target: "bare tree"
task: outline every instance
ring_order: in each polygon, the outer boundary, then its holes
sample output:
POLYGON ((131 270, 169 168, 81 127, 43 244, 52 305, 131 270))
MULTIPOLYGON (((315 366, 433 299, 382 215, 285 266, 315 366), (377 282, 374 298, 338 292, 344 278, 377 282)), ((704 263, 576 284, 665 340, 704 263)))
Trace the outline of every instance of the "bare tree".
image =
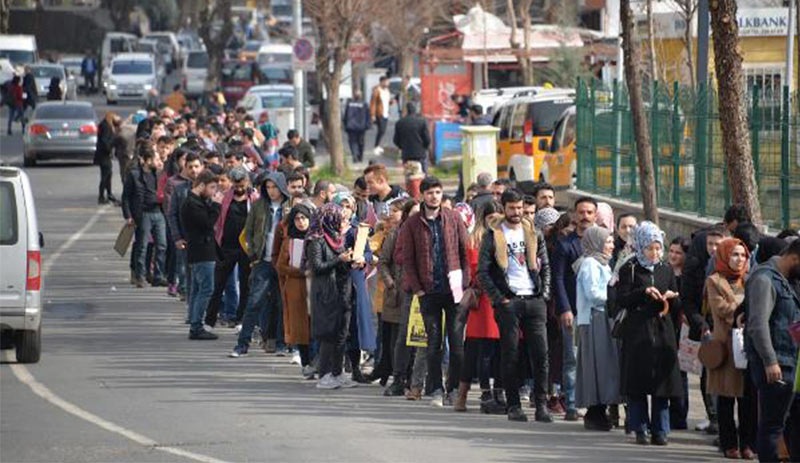
POLYGON ((342 69, 349 57, 349 47, 355 31, 363 31, 380 10, 385 15, 384 4, 370 0, 303 0, 304 10, 316 26, 319 40, 316 66, 318 77, 326 92, 327 98, 326 107, 323 113, 323 123, 324 137, 330 153, 332 170, 339 176, 344 172, 344 146, 342 132, 341 113, 339 97, 339 89, 342 78, 342 69))
POLYGON ((232 16, 232 0, 209 0, 204 8, 200 13, 200 21, 199 34, 206 46, 209 58, 209 66, 205 86, 206 91, 212 91, 219 86, 221 70, 225 47, 233 33, 232 16))
POLYGON ((10 0, 0 0, 0 34, 8 34, 10 31, 9 27, 10 15, 10 0))
POLYGON ((130 15, 136 5, 136 0, 104 0, 103 5, 108 11, 115 30, 118 31, 124 31, 126 32, 130 30, 130 15))
POLYGON ((389 51, 393 52, 399 57, 400 65, 400 76, 412 75, 413 67, 413 60, 420 47, 420 43, 433 23, 444 12, 446 0, 395 0, 392 8, 397 12, 393 14, 386 14, 376 18, 377 26, 385 32, 387 40, 382 43, 389 51))
POLYGON ((645 219, 658 223, 658 213, 651 143, 642 94, 641 58, 638 44, 633 35, 634 22, 629 0, 621 0, 620 5, 620 19, 622 30, 622 41, 624 60, 624 70, 630 101, 640 181, 640 186, 645 219))
POLYGON ((646 14, 647 28, 648 50, 649 70, 651 81, 656 81, 658 78, 658 73, 656 56, 654 22, 652 8, 652 4, 653 0, 646 0, 646 14))
POLYGON ((689 81, 692 89, 697 88, 695 68, 693 23, 696 13, 698 4, 698 0, 672 0, 672 3, 677 7, 678 13, 684 24, 683 34, 681 39, 683 44, 686 55, 686 61, 687 71, 689 75, 689 81))
POLYGON ((762 219, 751 151, 751 143, 745 104, 746 99, 742 66, 743 59, 740 48, 736 17, 737 9, 736 0, 716 0, 709 3, 714 52, 715 72, 721 78, 717 79, 720 125, 729 185, 733 202, 742 204, 748 212, 753 223, 760 224, 762 219))
POLYGON ((530 36, 531 19, 530 12, 532 0, 507 0, 507 7, 511 29, 510 44, 515 53, 521 72, 523 85, 534 85, 533 67, 530 58, 531 49, 530 36), (521 44, 516 34, 517 29, 521 27, 523 39, 521 44))

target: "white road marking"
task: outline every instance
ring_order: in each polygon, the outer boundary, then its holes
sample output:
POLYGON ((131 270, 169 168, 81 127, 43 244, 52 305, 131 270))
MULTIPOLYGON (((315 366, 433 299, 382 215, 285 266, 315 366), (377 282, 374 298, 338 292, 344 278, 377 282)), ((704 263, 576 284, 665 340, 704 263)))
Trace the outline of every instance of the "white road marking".
MULTIPOLYGON (((106 430, 124 437, 140 445, 202 463, 226 463, 225 461, 204 455, 169 446, 162 446, 155 440, 106 420, 79 407, 59 397, 43 384, 37 381, 27 368, 21 364, 9 364, 10 368, 18 380, 30 388, 32 392, 48 402, 77 417, 106 430)), ((47 259, 43 266, 43 276, 48 273, 57 259, 80 239, 96 223, 99 218, 109 210, 108 206, 99 209, 82 228, 72 235, 51 255, 47 259)))

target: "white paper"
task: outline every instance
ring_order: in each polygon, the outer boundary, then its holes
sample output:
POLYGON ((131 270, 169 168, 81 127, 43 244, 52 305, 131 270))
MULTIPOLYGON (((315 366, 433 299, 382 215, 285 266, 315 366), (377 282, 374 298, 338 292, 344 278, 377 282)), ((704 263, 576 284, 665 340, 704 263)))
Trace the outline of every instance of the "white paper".
POLYGON ((448 273, 449 284, 453 295, 454 303, 459 304, 463 296, 463 274, 461 269, 457 269, 448 273))
POLYGON ((303 255, 304 244, 304 240, 298 239, 292 239, 291 245, 289 250, 290 258, 290 266, 297 269, 301 268, 301 264, 303 255))
POLYGON ((732 328, 732 346, 735 368, 742 370, 746 370, 748 366, 748 361, 744 347, 744 328, 732 328))

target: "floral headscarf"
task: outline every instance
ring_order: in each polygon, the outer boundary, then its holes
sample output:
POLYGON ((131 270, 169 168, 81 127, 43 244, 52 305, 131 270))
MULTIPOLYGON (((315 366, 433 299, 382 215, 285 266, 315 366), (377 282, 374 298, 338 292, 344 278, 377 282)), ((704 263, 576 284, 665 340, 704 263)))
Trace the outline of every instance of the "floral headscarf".
POLYGON ((341 226, 343 218, 342 209, 339 205, 332 203, 328 203, 316 210, 312 218, 307 237, 313 239, 324 238, 329 245, 337 252, 340 252, 344 244, 344 237, 341 232, 341 226))
POLYGON ((642 221, 633 232, 634 243, 634 248, 638 262, 645 268, 651 269, 662 260, 660 255, 656 261, 651 261, 646 257, 644 252, 646 248, 655 242, 659 242, 663 246, 663 234, 660 228, 650 221, 642 221))
POLYGON ((547 207, 537 210, 537 211, 534 217, 534 225, 537 230, 543 231, 548 226, 554 225, 559 218, 560 214, 555 208, 547 207))
POLYGON ((471 233, 474 228, 475 224, 475 214, 473 210, 469 204, 465 203, 457 203, 454 207, 454 211, 458 212, 466 228, 468 233, 471 233))

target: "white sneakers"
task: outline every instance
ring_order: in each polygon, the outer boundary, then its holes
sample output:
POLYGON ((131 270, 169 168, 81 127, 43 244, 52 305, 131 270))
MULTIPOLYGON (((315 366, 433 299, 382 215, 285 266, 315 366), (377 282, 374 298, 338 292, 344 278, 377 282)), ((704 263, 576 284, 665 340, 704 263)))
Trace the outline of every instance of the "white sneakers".
POLYGON ((355 382, 345 374, 343 373, 338 376, 334 376, 330 373, 326 373, 318 382, 316 386, 317 389, 330 390, 342 388, 353 388, 359 385, 355 382))
POLYGON ((376 146, 373 150, 373 155, 377 157, 380 157, 384 153, 384 149, 380 146, 376 146))

